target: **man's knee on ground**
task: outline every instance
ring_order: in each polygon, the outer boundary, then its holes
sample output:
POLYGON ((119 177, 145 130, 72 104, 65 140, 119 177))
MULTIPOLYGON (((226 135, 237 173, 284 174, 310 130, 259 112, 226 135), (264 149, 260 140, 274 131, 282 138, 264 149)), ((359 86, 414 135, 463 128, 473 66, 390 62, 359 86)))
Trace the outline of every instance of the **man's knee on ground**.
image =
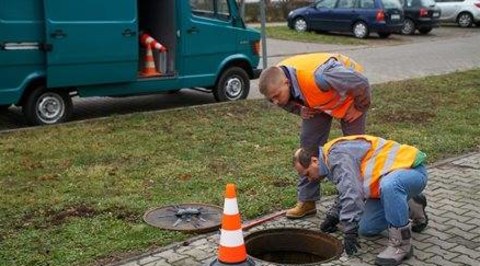
POLYGON ((386 229, 387 228, 381 228, 369 226, 363 223, 360 223, 359 226, 358 232, 361 236, 370 237, 376 236, 380 234, 382 234, 380 233, 386 229))

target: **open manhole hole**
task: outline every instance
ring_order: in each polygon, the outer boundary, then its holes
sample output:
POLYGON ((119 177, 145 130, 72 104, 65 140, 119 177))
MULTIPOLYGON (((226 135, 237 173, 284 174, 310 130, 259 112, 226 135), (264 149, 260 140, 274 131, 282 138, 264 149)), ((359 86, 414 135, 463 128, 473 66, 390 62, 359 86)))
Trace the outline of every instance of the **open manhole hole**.
POLYGON ((179 205, 174 205, 155 208, 148 210, 143 217, 145 222, 151 225, 162 229, 189 232, 202 233, 216 230, 220 227, 223 210, 221 207, 211 205, 199 204, 183 204, 179 205))
POLYGON ((250 256, 259 260, 281 265, 317 265, 320 263, 325 263, 333 260, 339 258, 343 251, 343 247, 340 241, 332 236, 321 232, 303 229, 291 228, 278 228, 259 231, 250 234, 245 237, 245 243, 247 252, 250 256))

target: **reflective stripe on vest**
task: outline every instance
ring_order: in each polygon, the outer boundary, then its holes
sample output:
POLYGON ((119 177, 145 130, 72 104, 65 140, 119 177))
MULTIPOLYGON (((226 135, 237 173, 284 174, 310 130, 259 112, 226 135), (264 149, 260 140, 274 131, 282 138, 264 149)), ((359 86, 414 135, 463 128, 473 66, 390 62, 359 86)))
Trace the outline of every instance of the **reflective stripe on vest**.
POLYGON ((335 58, 340 62, 344 64, 347 68, 351 68, 359 72, 363 71, 363 67, 348 57, 339 54, 323 53, 318 53, 314 54, 309 54, 294 56, 280 62, 278 65, 283 65, 291 67, 295 69, 299 85, 299 89, 304 99, 307 106, 320 109, 326 113, 336 118, 343 118, 348 109, 353 103, 353 98, 349 96, 342 97, 334 90, 322 91, 315 82, 315 77, 314 73, 317 68, 326 62, 331 58, 335 58))
POLYGON ((412 146, 400 144, 394 141, 384 139, 367 135, 357 135, 334 139, 324 145, 323 150, 328 162, 328 155, 333 145, 339 142, 349 140, 363 139, 371 143, 371 147, 362 160, 360 172, 361 172, 361 177, 357 177, 363 181, 363 187, 366 198, 380 198, 380 180, 382 176, 394 170, 401 169, 407 169, 411 167, 414 162, 419 150, 412 146))

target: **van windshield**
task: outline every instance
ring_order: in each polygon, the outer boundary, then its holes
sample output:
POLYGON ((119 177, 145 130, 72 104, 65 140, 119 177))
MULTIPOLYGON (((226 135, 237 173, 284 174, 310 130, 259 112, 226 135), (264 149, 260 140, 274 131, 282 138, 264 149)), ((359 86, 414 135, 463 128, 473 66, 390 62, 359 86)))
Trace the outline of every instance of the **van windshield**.
POLYGON ((383 7, 386 9, 402 9, 402 7, 399 1, 397 0, 383 0, 383 7))

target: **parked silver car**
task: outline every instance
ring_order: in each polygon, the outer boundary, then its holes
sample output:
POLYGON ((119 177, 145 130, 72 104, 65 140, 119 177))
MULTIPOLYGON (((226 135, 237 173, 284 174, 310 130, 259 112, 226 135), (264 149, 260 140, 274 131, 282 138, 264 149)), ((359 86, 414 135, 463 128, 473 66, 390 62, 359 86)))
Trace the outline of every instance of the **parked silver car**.
POLYGON ((441 14, 440 21, 455 22, 461 27, 470 27, 474 23, 478 26, 480 26, 480 0, 435 0, 438 6, 441 10, 441 14))

